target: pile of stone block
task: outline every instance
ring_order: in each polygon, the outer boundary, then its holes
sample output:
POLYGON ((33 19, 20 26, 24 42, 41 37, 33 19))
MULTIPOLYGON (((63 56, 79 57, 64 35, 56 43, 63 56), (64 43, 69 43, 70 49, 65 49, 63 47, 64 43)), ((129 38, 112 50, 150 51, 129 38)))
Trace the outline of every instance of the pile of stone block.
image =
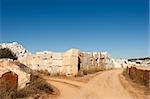
POLYGON ((63 72, 63 68, 62 64, 63 60, 63 54, 61 53, 52 53, 52 64, 50 73, 53 75, 63 75, 64 73, 63 72))
POLYGON ((69 76, 73 76, 77 75, 78 71, 78 58, 80 51, 77 49, 71 49, 69 50, 63 54, 63 64, 62 65, 65 69, 65 75, 69 76))
POLYGON ((104 70, 107 69, 111 69, 113 66, 112 59, 107 52, 81 52, 79 56, 79 57, 81 60, 81 70, 89 72, 96 71, 104 70))
POLYGON ((72 75, 73 76, 77 75, 78 69, 78 60, 79 50, 77 49, 71 49, 65 52, 60 52, 62 53, 58 52, 39 52, 35 54, 29 54, 25 57, 24 58, 25 61, 23 63, 29 67, 34 70, 43 71, 48 71, 50 75, 64 75, 68 76, 72 75))
POLYGON ((29 67, 33 70, 42 71, 47 71, 49 74, 54 75, 60 75, 73 76, 77 75, 80 70, 87 71, 94 71, 105 70, 113 68, 117 66, 120 68, 121 67, 126 67, 127 64, 125 64, 126 61, 121 59, 121 60, 112 59, 110 55, 106 52, 83 52, 78 49, 71 49, 65 52, 49 52, 51 51, 36 52, 36 54, 32 54, 27 51, 24 47, 16 42, 12 42, 14 43, 6 43, 0 44, 0 48, 8 48, 17 55, 18 59, 18 61, 24 64, 29 67))
POLYGON ((42 52, 38 52, 35 54, 29 54, 25 57, 24 58, 22 62, 26 65, 30 67, 31 69, 41 71, 48 71, 50 75, 62 75, 71 76, 75 76, 77 75, 79 71, 87 71, 92 72, 101 70, 110 69, 113 67, 112 59, 108 53, 106 52, 82 52, 78 49, 71 49, 65 52, 52 52, 46 51, 42 52))
POLYGON ((42 71, 46 70, 51 71, 52 61, 52 53, 50 52, 39 52, 35 54, 29 54, 25 57, 23 58, 25 59, 21 59, 25 61, 22 61, 22 63, 23 63, 29 67, 34 70, 39 70, 37 71, 44 70, 42 71))

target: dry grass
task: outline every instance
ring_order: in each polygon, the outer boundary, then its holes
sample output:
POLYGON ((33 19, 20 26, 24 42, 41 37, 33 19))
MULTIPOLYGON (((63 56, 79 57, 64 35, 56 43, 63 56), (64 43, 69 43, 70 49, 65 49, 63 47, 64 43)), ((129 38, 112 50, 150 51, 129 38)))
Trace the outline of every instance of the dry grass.
POLYGON ((103 71, 107 70, 106 69, 98 67, 91 67, 93 68, 85 69, 81 69, 78 73, 77 77, 81 77, 88 74, 93 74, 97 72, 103 71))
POLYGON ((31 78, 31 82, 24 88, 20 90, 18 90, 14 88, 11 87, 11 85, 10 87, 8 83, 4 83, 3 81, 3 86, 4 87, 0 88, 0 99, 11 99, 22 98, 33 97, 37 95, 38 94, 45 94, 49 95, 53 93, 54 91, 51 86, 51 85, 46 82, 40 75, 36 74, 35 76, 35 74, 33 75, 32 73, 31 78))
POLYGON ((17 89, 10 85, 9 82, 4 79, 2 80, 0 80, 0 99, 11 99, 17 90, 17 89))
POLYGON ((40 73, 38 74, 50 75, 52 75, 47 71, 49 70, 40 70, 36 72, 40 73))
POLYGON ((136 83, 138 82, 132 79, 131 78, 128 73, 126 68, 125 70, 124 68, 124 72, 123 70, 122 75, 119 76, 120 81, 125 89, 129 91, 131 94, 132 95, 134 95, 132 96, 138 99, 150 99, 148 97, 150 94, 150 89, 149 88, 145 86, 140 83, 136 83))
POLYGON ((130 78, 129 74, 127 73, 127 69, 124 69, 122 73, 122 75, 126 77, 126 78, 130 78))
MULTIPOLYGON (((13 86, 11 86, 10 82, 5 81, 1 79, 0 80, 0 99, 12 99, 21 98, 34 97, 38 95, 36 94, 41 95, 50 95, 55 93, 54 91, 54 87, 52 86, 48 83, 46 81, 42 76, 39 75, 41 74, 36 71, 34 71, 29 68, 23 64, 17 61, 12 61, 12 63, 20 67, 20 71, 21 70, 31 75, 30 78, 30 83, 28 83, 26 87, 22 89, 18 90, 16 89, 18 88, 13 88, 13 86)), ((46 74, 48 72, 47 70, 46 74)))
POLYGON ((150 71, 148 70, 137 69, 136 67, 130 67, 132 68, 128 68, 124 70, 123 75, 126 77, 130 78, 132 81, 145 86, 148 87, 149 87, 150 76, 149 78, 150 74, 150 71))
POLYGON ((46 82, 41 76, 37 75, 31 75, 31 82, 28 86, 21 90, 19 90, 15 96, 17 97, 15 98, 21 98, 25 97, 34 96, 38 94, 52 94, 53 92, 53 88, 52 90, 51 85, 46 82))

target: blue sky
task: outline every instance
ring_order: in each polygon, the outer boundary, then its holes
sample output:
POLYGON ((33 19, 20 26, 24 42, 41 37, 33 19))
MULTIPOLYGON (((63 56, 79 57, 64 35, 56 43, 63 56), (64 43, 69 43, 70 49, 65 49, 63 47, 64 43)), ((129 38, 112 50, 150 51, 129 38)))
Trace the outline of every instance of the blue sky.
POLYGON ((29 51, 33 52, 45 50, 58 51, 64 51, 70 48, 78 48, 84 51, 107 51, 113 55, 111 56, 118 58, 123 57, 127 58, 138 57, 143 57, 148 56, 148 33, 149 5, 148 0, 1 0, 1 11, 0 9, 1 15, 1 20, 0 24, 1 34, 0 42, 9 42, 16 41, 24 45, 29 51))

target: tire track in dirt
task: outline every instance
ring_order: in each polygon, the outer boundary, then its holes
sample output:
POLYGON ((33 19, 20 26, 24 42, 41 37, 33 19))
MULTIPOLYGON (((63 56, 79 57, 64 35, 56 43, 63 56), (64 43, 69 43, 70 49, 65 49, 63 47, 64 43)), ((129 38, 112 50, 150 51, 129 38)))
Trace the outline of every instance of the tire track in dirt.
POLYGON ((120 82, 119 77, 119 76, 122 72, 122 70, 120 69, 116 69, 114 70, 106 71, 97 75, 91 79, 90 80, 90 81, 86 83, 75 81, 72 80, 72 81, 64 79, 50 78, 46 77, 46 80, 50 83, 58 88, 60 92, 60 96, 59 96, 55 99, 137 99, 131 95, 122 85, 120 82))
POLYGON ((65 82, 64 84, 64 81, 59 81, 49 80, 51 79, 47 80, 49 83, 57 87, 57 89, 59 89, 60 94, 57 98, 56 96, 56 99, 72 99, 73 97, 73 95, 74 97, 79 89, 79 87, 76 87, 76 85, 65 82))
POLYGON ((61 83, 71 86, 78 88, 82 87, 81 86, 81 85, 76 84, 68 82, 69 81, 63 81, 60 79, 61 80, 51 79, 45 79, 47 80, 51 80, 49 81, 61 83))

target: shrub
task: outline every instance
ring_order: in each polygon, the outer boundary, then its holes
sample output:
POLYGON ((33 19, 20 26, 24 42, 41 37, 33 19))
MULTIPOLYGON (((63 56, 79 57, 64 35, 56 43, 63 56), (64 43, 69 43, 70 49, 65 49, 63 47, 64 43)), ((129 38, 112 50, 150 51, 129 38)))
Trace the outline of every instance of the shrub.
POLYGON ((79 70, 79 73, 78 71, 77 77, 81 77, 85 75, 84 74, 83 70, 79 70))
POLYGON ((36 74, 32 74, 31 76, 31 80, 29 84, 30 85, 26 85, 28 86, 16 92, 16 95, 15 93, 14 98, 24 98, 37 95, 38 94, 46 93, 47 94, 52 94, 54 92, 50 84, 47 83, 43 78, 36 74))
POLYGON ((39 70, 38 72, 41 74, 48 75, 52 75, 47 71, 49 70, 39 70))
POLYGON ((9 58, 15 60, 17 60, 17 56, 8 48, 1 48, 0 51, 0 58, 9 58))

